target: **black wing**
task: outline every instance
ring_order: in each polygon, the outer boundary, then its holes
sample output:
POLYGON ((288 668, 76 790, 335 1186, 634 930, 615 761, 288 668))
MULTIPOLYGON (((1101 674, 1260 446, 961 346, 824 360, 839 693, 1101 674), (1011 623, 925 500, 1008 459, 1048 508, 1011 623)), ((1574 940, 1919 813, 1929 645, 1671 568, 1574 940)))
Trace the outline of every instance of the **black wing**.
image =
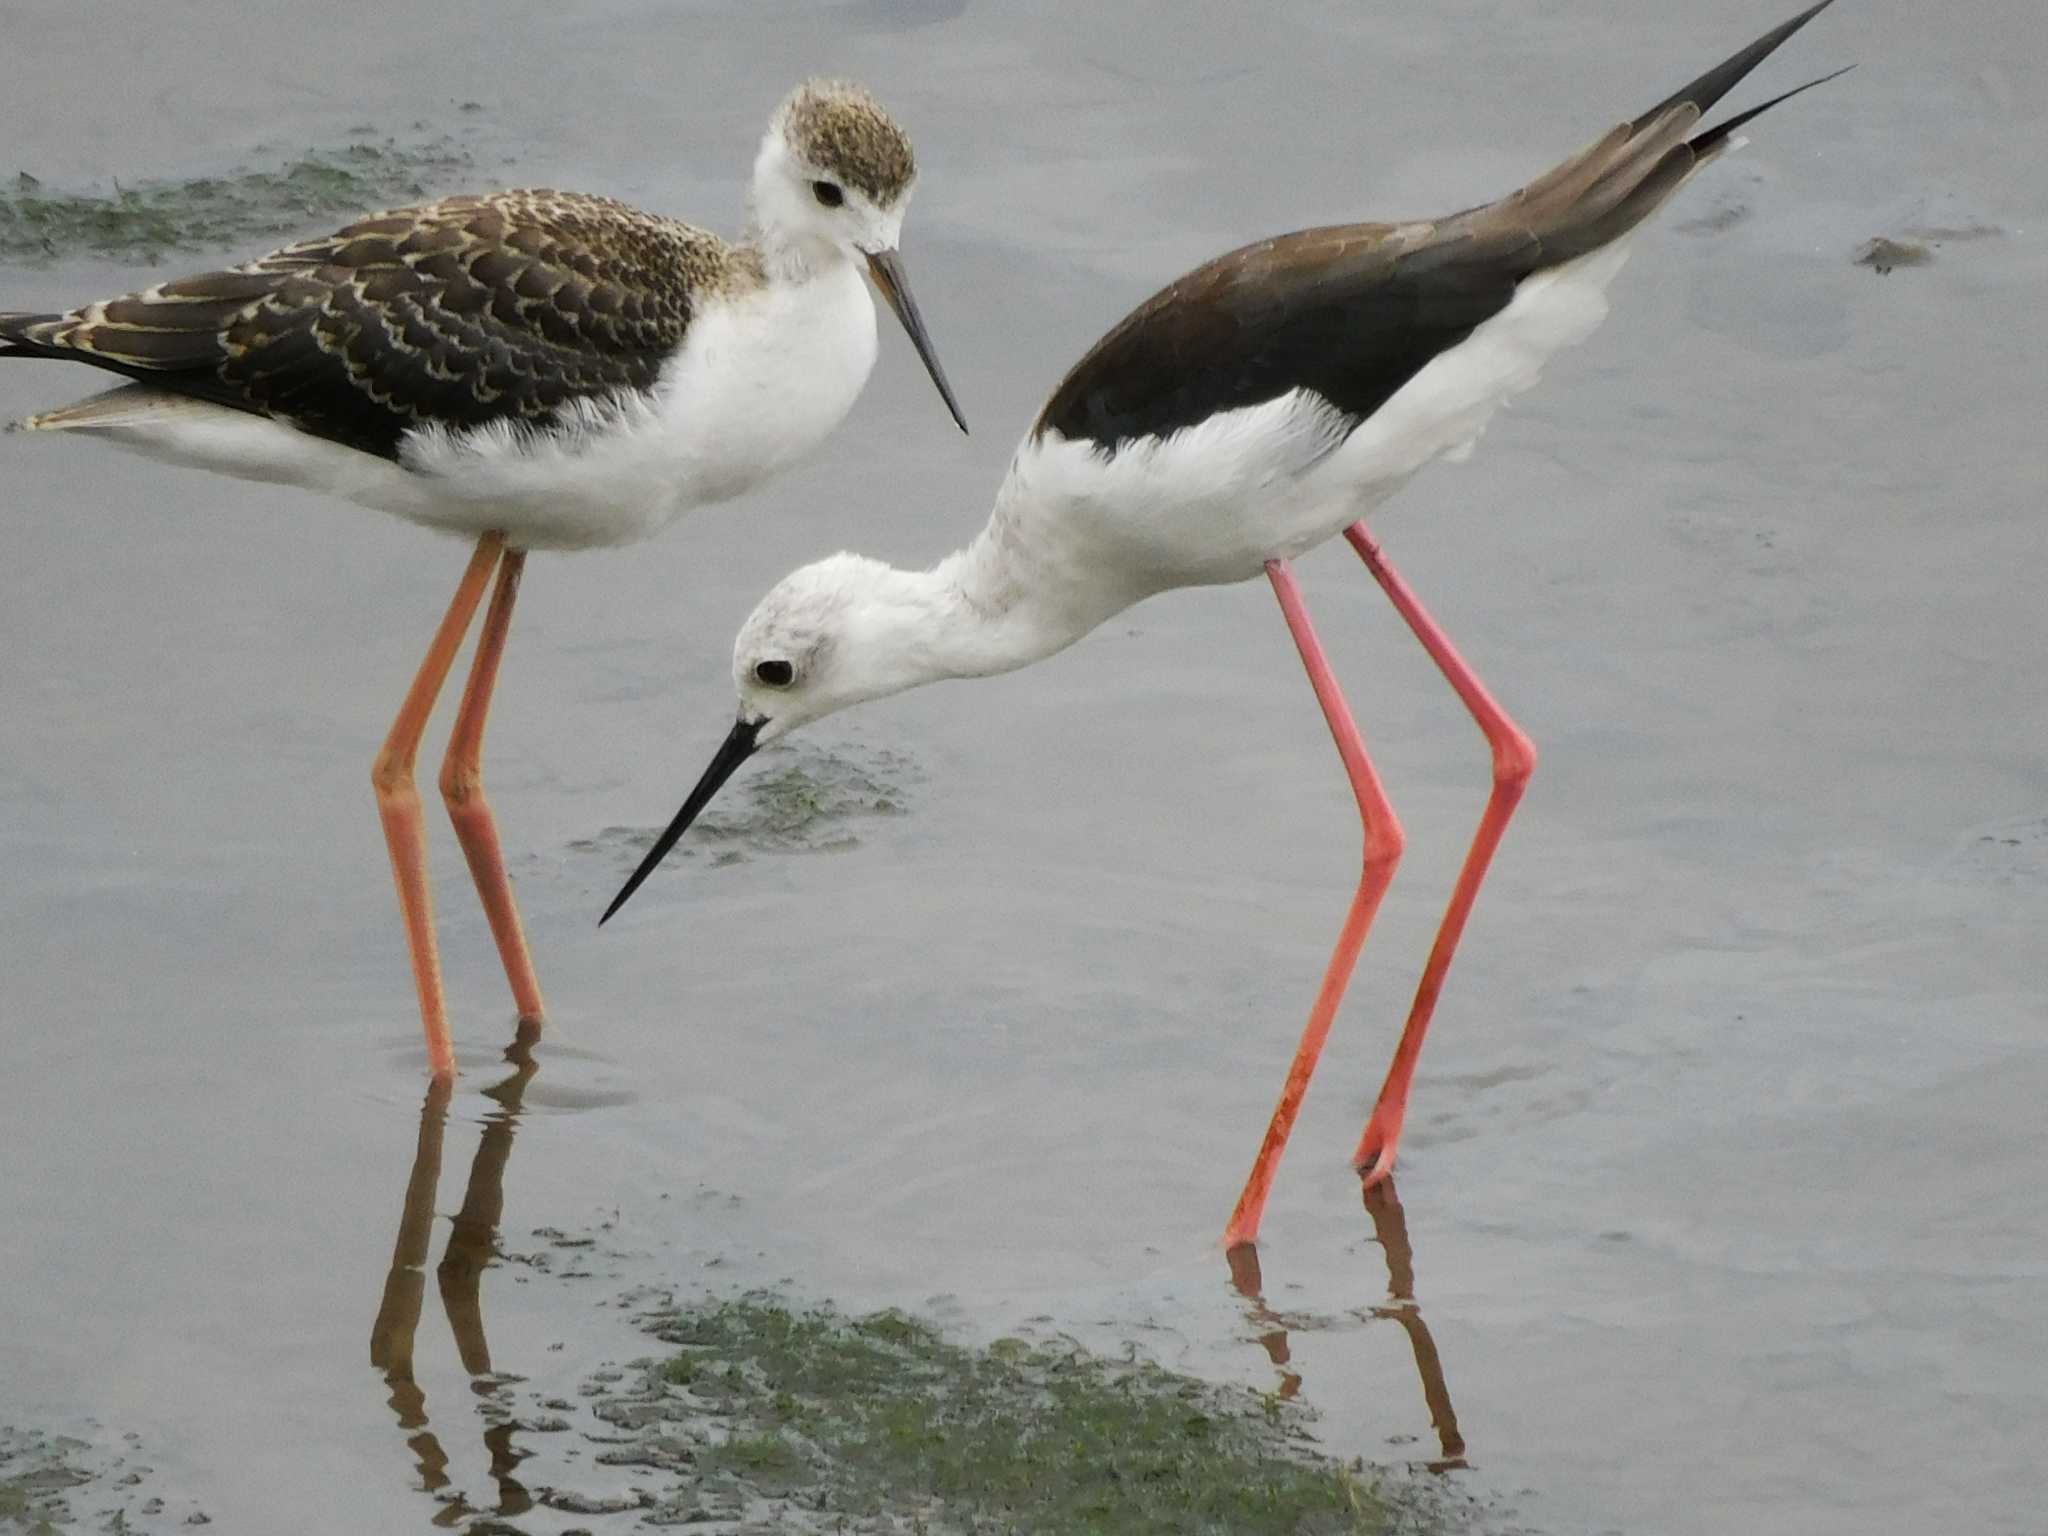
POLYGON ((1301 231, 1234 251, 1197 269, 1153 297, 1102 338, 1052 394, 1034 429, 1092 441, 1106 452, 1129 440, 1167 435, 1226 410, 1261 404, 1303 387, 1317 392, 1355 422, 1365 420, 1429 362, 1507 306, 1523 278, 1604 245, 1642 221, 1708 156, 1725 145, 1728 130, 1765 108, 1687 139, 1700 117, 1751 68, 1832 0, 1822 0, 1632 122, 1624 123, 1541 178, 1498 202, 1441 219, 1397 225, 1353 225, 1301 231))
POLYGON ((570 401, 647 388, 681 340, 704 291, 746 278, 734 253, 714 236, 604 199, 549 191, 522 191, 456 198, 373 216, 237 268, 191 276, 60 315, 0 315, 0 353, 82 361, 172 391, 287 421, 312 434, 393 460, 407 431, 431 423, 462 429, 506 420, 544 429, 570 401))

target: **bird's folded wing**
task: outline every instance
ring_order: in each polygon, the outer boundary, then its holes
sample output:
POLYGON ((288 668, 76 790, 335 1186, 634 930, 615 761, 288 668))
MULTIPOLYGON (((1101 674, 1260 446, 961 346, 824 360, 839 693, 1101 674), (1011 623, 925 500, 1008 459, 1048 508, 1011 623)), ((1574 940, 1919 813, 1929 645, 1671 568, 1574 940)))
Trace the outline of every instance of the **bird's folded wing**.
POLYGON ((1312 390, 1355 423, 1368 417, 1425 366, 1506 307, 1522 279, 1608 245, 1648 217, 1702 162, 1726 146, 1732 129, 1818 80, 1695 135, 1701 117, 1760 62, 1831 1, 1820 0, 1637 117, 1614 128, 1524 187, 1493 203, 1434 220, 1310 229, 1238 249, 1191 272, 1142 305, 1100 340, 1054 391, 1033 430, 1091 442, 1110 454, 1127 441, 1168 436, 1221 412, 1265 403, 1296 390, 1312 390))
POLYGON ((329 236, 305 241, 239 267, 190 276, 61 315, 0 315, 0 351, 86 362, 191 397, 288 420, 304 431, 394 459, 408 430, 432 423, 455 429, 505 422, 544 429, 566 403, 650 387, 706 290, 734 281, 731 252, 714 236, 601 199, 553 192, 516 192, 457 198, 365 218, 329 236))

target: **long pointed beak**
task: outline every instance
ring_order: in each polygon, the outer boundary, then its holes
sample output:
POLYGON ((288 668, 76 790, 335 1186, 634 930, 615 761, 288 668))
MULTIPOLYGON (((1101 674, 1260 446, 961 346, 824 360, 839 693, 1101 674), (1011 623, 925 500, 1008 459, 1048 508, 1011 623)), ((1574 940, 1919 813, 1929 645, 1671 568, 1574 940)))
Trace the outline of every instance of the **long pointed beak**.
POLYGON ((646 880, 731 775, 755 752, 760 731, 768 723, 766 718, 750 721, 742 717, 736 722, 680 810, 609 905, 600 919, 599 927, 609 920, 646 880))
POLYGON ((908 285, 908 280, 897 252, 892 249, 865 253, 870 275, 911 339, 951 415, 964 434, 968 431, 966 422, 936 355, 928 333, 908 285))

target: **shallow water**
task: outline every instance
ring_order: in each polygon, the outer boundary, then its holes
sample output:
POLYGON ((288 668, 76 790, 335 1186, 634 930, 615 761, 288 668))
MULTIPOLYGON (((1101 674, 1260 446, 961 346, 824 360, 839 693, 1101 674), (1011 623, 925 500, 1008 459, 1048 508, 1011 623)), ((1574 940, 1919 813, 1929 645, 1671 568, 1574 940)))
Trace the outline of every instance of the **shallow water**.
MULTIPOLYGON (((1398 1181, 1413 1286, 1390 1280, 1393 1208, 1364 1209, 1346 1164, 1485 788, 1484 750, 1447 691, 1341 545, 1303 561, 1302 580, 1407 827, 1410 846, 1281 1173, 1247 1301, 1215 1245, 1341 917, 1356 854, 1348 794, 1270 598, 1257 586, 1160 599, 1027 674, 913 695, 814 731, 811 750, 885 781, 899 812, 835 822, 854 842, 675 861, 601 934, 593 919, 726 728, 730 635, 762 589, 794 563, 839 546, 925 561, 972 533, 1031 408, 1092 337, 1161 280, 1238 240, 1312 221, 1448 209, 1512 185, 1777 18, 1745 0, 1706 0, 1618 31, 1604 6, 1000 7, 862 1, 823 13, 622 3, 526 16, 372 4, 252 8, 227 37, 172 10, 33 0, 9 12, 11 153, 49 186, 206 174, 379 131, 464 136, 482 178, 588 186, 730 228, 759 124, 788 82, 821 67, 866 79, 912 127, 925 165, 905 257, 976 436, 959 439, 899 337, 849 424, 811 468, 642 550, 533 565, 493 720, 490 780, 554 1016, 512 1108, 509 1004, 450 839, 434 848, 462 1077, 438 1137, 366 766, 464 559, 461 549, 355 510, 64 444, 0 441, 10 556, 0 567, 0 1062, 11 1091, 0 1124, 0 1421, 144 1452, 170 1517, 201 1508, 224 1530, 398 1530, 499 1503, 510 1463, 533 1485, 563 1478, 564 1439, 492 1423, 493 1371, 568 1393, 594 1360, 643 1352, 616 1300, 636 1287, 778 1283, 855 1308, 902 1304, 983 1339, 1033 1318, 1215 1377, 1295 1391, 1340 1452, 1436 1464, 1544 1531, 2043 1532, 2048 1289, 2040 1182, 2048 1076, 2048 712, 2042 711, 2045 383, 2034 344, 2048 225, 2048 10, 1988 0, 1962 20, 1901 0, 1845 0, 1769 65, 1753 96, 1854 59, 1861 70, 1770 117, 1638 242, 1606 327, 1496 424, 1472 462, 1421 479, 1375 522, 1388 550, 1543 750, 1542 764, 1473 921, 1423 1062, 1398 1181), (1880 276, 1855 259, 1877 236, 1930 243, 1933 261, 1880 276), (502 1262, 477 1270, 496 1198, 502 1262)), ((134 270, 77 261, 6 274, 5 303, 33 308, 118 290, 134 270)), ((0 370, 0 417, 57 402, 90 381, 20 364, 0 370)), ((534 1510, 526 1530, 627 1521, 534 1510)))

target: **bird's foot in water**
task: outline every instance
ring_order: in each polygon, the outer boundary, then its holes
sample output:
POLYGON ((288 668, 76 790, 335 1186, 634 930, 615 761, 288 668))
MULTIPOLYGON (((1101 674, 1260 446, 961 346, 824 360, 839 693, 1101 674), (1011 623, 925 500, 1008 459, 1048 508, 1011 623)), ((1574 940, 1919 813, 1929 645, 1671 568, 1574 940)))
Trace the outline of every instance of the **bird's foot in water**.
POLYGON ((1360 1176, 1364 1187, 1370 1189, 1387 1178, 1394 1167, 1405 1114, 1405 1102, 1390 1104, 1384 1095, 1368 1123, 1351 1163, 1360 1176))

